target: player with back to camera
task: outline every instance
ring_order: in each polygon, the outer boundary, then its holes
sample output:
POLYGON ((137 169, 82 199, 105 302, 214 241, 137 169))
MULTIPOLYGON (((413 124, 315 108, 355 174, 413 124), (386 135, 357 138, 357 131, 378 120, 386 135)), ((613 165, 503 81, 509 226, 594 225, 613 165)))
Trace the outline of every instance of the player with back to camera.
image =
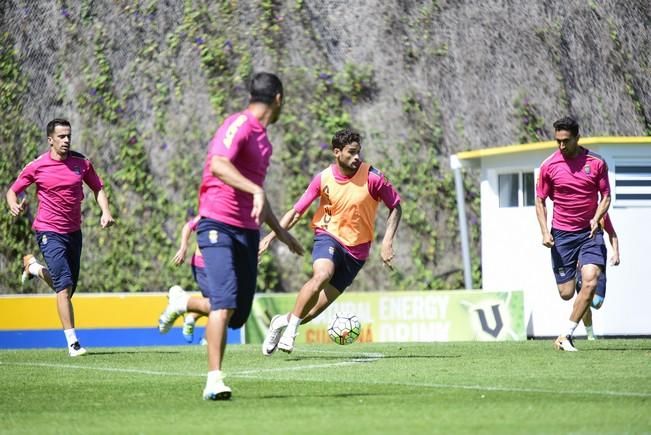
MULTIPOLYGON (((244 325, 250 313, 256 286, 260 222, 266 222, 293 253, 302 254, 304 249, 279 223, 267 200, 263 186, 273 148, 267 136, 267 126, 276 122, 280 116, 284 97, 282 82, 275 74, 261 72, 253 75, 249 85, 250 98, 248 106, 244 111, 230 115, 220 126, 209 145, 199 192, 199 220, 197 230, 197 241, 205 262, 210 306, 206 331, 208 358, 208 372, 203 395, 204 400, 230 400, 232 389, 224 383, 222 364, 227 342, 227 327, 239 328, 244 325)), ((181 289, 174 287, 170 290, 168 306, 165 311, 168 315, 163 323, 171 323, 188 309, 189 296, 181 289)))
POLYGON ((565 351, 576 351, 572 337, 578 323, 588 309, 593 299, 599 278, 605 268, 607 255, 602 230, 599 223, 608 210, 611 200, 607 165, 603 158, 579 145, 579 125, 572 117, 565 117, 554 122, 554 136, 559 148, 542 163, 536 186, 536 213, 542 236, 542 244, 551 250, 552 266, 561 299, 568 300, 574 296, 577 271, 577 264, 581 264, 580 272, 582 283, 581 290, 576 297, 568 323, 554 343, 555 349, 565 351), (552 230, 548 231, 547 220, 547 211, 545 202, 549 197, 553 202, 552 230))
POLYGON ((32 184, 36 184, 38 200, 38 209, 32 226, 35 232, 37 242, 47 265, 47 269, 38 263, 31 254, 24 256, 25 273, 38 276, 45 280, 56 293, 57 310, 66 338, 69 355, 73 357, 84 355, 87 351, 80 344, 75 331, 75 321, 72 297, 77 287, 82 247, 81 217, 81 204, 84 198, 83 183, 90 187, 101 210, 100 224, 102 228, 110 227, 114 222, 102 181, 96 173, 92 163, 83 155, 70 149, 71 139, 71 125, 67 120, 57 118, 48 123, 46 129, 47 139, 50 149, 26 166, 5 195, 11 214, 16 217, 24 212, 25 200, 18 201, 18 195, 32 184))
MULTIPOLYGON (((335 133, 332 139, 332 147, 335 163, 314 176, 307 189, 295 205, 281 219, 281 226, 290 230, 307 210, 315 199, 320 198, 319 207, 312 221, 312 226, 315 232, 314 244, 312 252, 313 264, 313 275, 302 287, 296 299, 293 312, 273 317, 262 346, 262 353, 268 357, 278 349, 288 353, 292 352, 299 325, 307 323, 316 317, 338 298, 353 281, 367 259, 374 236, 374 227, 377 210, 380 200, 390 210, 380 253, 383 263, 390 268, 394 256, 393 243, 401 216, 400 196, 381 172, 362 160, 361 155, 362 146, 360 134, 350 129, 344 129, 335 133)), ((276 235, 272 232, 260 242, 260 253, 265 252, 276 235)))

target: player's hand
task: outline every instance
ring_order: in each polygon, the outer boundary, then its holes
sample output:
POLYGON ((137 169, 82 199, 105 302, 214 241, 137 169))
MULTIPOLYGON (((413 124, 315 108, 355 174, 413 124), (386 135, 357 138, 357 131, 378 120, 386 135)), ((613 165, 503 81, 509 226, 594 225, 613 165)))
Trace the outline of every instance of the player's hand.
POLYGON ((265 252, 267 251, 273 239, 270 234, 269 234, 262 239, 261 239, 259 243, 259 247, 258 256, 260 256, 265 252))
POLYGON ((16 217, 23 213, 25 206, 26 198, 23 198, 21 201, 10 206, 10 214, 15 217, 16 217))
POLYGON ((253 207, 251 212, 251 216, 259 226, 264 219, 264 216, 266 212, 266 199, 264 190, 259 190, 253 194, 253 207))
POLYGON ((178 266, 184 263, 185 258, 186 254, 186 249, 181 248, 177 251, 172 260, 172 261, 174 265, 178 266))
POLYGON ((551 233, 547 232, 543 237, 543 239, 542 244, 546 247, 551 248, 555 244, 553 236, 552 237, 551 233))
POLYGON ((590 220, 590 225, 591 229, 589 237, 592 238, 593 238, 597 231, 600 227, 599 225, 599 221, 593 218, 593 219, 590 220))
POLYGON ((115 224, 115 223, 114 219, 110 213, 102 213, 101 217, 100 222, 102 228, 106 228, 111 226, 115 224))
POLYGON ((394 257, 394 252, 391 244, 384 244, 383 242, 381 249, 381 256, 384 266, 388 267, 390 270, 394 270, 393 269, 392 261, 394 257))
POLYGON ((614 253, 610 260, 610 264, 613 266, 616 266, 620 264, 620 260, 619 253, 614 253))
POLYGON ((304 255, 304 250, 302 246, 286 229, 282 231, 275 235, 280 241, 287 245, 290 251, 298 255, 304 255))

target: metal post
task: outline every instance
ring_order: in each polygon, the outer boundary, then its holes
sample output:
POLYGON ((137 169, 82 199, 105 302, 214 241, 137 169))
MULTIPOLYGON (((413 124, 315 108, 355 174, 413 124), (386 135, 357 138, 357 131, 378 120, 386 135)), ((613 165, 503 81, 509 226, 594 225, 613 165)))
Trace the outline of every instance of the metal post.
POLYGON ((465 210, 465 199, 463 183, 461 171, 461 163, 455 154, 450 157, 450 165, 454 172, 456 196, 457 203, 460 237, 464 270, 464 280, 466 289, 472 289, 473 287, 471 271, 471 266, 469 248, 468 227, 465 210))

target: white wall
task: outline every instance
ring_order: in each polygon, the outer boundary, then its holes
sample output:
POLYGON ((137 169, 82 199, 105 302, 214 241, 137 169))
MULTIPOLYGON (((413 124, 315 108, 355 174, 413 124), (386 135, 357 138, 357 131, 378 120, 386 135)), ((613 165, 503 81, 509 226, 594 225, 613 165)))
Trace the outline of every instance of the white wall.
MULTIPOLYGON (((512 290, 521 289, 525 291, 525 315, 528 320, 528 336, 557 336, 565 326, 570 314, 573 301, 564 301, 559 297, 551 267, 550 251, 542 245, 542 239, 537 221, 534 207, 498 208, 497 175, 501 173, 532 170, 537 167, 552 151, 539 151, 513 155, 489 157, 482 160, 481 186, 482 240, 482 258, 483 290, 512 290)), ((651 207, 618 207, 614 203, 610 213, 620 240, 622 265, 608 268, 608 289, 606 299, 601 309, 593 312, 595 334, 600 335, 651 335, 651 317, 647 313, 651 307, 651 291, 642 274, 651 266, 650 256, 646 247, 651 244, 647 225, 651 225, 651 207)), ((635 145, 630 147, 616 146, 590 148, 605 157, 613 171, 614 167, 614 152, 619 155, 651 156, 651 147, 635 145)), ((549 220, 554 206, 548 200, 549 220)), ((611 185, 614 190, 614 174, 610 173, 611 185)), ((584 328, 580 326, 576 334, 584 334, 584 328)))

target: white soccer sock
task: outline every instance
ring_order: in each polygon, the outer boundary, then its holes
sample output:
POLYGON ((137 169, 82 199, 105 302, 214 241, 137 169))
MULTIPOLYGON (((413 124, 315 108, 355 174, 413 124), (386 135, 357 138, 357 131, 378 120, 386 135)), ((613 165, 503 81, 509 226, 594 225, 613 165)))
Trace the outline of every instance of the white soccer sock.
POLYGON ((33 261, 28 267, 28 272, 33 275, 37 277, 39 277, 41 272, 44 267, 36 261, 33 261))
POLYGON ((67 341, 68 347, 69 347, 73 344, 78 341, 74 327, 70 329, 63 330, 67 341))
POLYGON ((588 337, 592 337, 594 336, 593 327, 591 326, 585 326, 586 333, 588 337))
POLYGON ((196 320, 191 314, 185 316, 184 323, 189 324, 195 324, 196 320))
POLYGON ((298 328, 302 320, 302 319, 298 317, 293 314, 291 314, 288 323, 287 328, 284 333, 284 335, 296 336, 298 328))
POLYGON ((281 316, 272 321, 272 325, 273 329, 278 329, 286 327, 289 323, 289 313, 281 315, 281 316))
POLYGON ((574 322, 570 320, 568 322, 567 329, 567 333, 564 335, 572 337, 573 334, 578 324, 578 322, 574 322))
POLYGON ((212 370, 214 371, 209 371, 207 375, 207 385, 211 385, 221 381, 223 381, 224 377, 223 371, 219 370, 212 370))

